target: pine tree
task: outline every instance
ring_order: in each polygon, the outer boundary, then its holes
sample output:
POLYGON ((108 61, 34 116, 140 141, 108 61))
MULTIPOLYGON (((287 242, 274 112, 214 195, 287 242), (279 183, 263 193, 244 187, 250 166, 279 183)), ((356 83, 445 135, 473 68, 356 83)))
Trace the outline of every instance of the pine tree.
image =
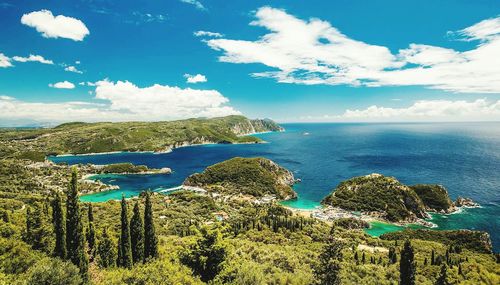
POLYGON ((55 240, 54 255, 63 259, 67 258, 66 257, 66 230, 65 219, 63 210, 62 205, 62 200, 58 192, 56 192, 55 196, 52 202, 52 218, 55 236, 55 240))
POLYGON ((146 192, 145 204, 144 223, 144 260, 146 261, 151 258, 157 258, 159 254, 158 253, 158 240, 155 231, 153 216, 152 205, 151 203, 150 192, 146 192))
POLYGON ((439 276, 436 282, 436 285, 447 285, 449 284, 447 280, 447 265, 445 264, 444 263, 441 267, 441 271, 439 276))
POLYGON ((116 265, 116 252, 112 241, 108 234, 107 229, 105 228, 99 240, 97 248, 98 263, 100 267, 105 268, 111 267, 115 265, 116 265))
POLYGON ((127 205, 124 194, 122 195, 121 208, 121 231, 119 247, 120 257, 118 261, 118 266, 127 268, 131 268, 133 264, 132 258, 131 245, 130 230, 128 216, 127 205))
MULTIPOLYGON (((315 268, 314 273, 319 284, 325 284, 334 285, 342 283, 340 277, 341 264, 343 257, 342 252, 344 244, 332 236, 331 235, 319 257, 319 265, 315 268)), ((363 256, 364 258, 364 251, 363 256)))
POLYGON ((134 263, 142 262, 144 259, 144 227, 142 218, 140 212, 139 204, 140 203, 136 202, 133 211, 133 215, 131 219, 130 226, 131 235, 132 257, 134 263))
POLYGON ((415 285, 415 270, 414 255, 414 251, 412 246, 409 240, 406 240, 404 244, 403 248, 401 252, 400 269, 400 285, 415 285))
POLYGON ((85 283, 88 279, 88 258, 85 249, 85 239, 79 202, 77 182, 78 180, 78 174, 76 168, 73 168, 67 196, 66 209, 66 236, 67 258, 80 269, 80 273, 85 283))
POLYGON ((93 212, 92 204, 90 202, 88 205, 88 225, 87 229, 86 236, 88 247, 88 252, 91 259, 94 257, 96 248, 95 249, 96 242, 93 212))

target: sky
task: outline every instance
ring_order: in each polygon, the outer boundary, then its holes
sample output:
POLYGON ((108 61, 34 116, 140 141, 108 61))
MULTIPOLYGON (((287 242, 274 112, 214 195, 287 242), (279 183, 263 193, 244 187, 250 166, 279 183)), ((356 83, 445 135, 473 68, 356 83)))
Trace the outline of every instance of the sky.
POLYGON ((500 0, 393 1, 389 0, 358 1, 354 0, 316 1, 137 0, 133 1, 91 0, 56 1, 0 0, 0 126, 45 126, 71 121, 153 121, 241 114, 251 118, 269 118, 282 122, 379 122, 432 121, 500 121, 500 0))

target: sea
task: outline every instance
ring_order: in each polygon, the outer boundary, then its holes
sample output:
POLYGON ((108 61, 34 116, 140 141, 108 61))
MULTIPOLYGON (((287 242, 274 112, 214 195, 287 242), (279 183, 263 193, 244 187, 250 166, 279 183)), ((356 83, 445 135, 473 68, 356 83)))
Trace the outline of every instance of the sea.
MULTIPOLYGON (((162 174, 144 175, 97 175, 90 177, 108 184, 118 185, 121 189, 81 196, 81 200, 87 202, 99 202, 120 199, 123 193, 126 197, 136 196, 143 190, 161 191, 166 194, 177 189, 190 174, 203 171, 207 166, 235 157, 264 157, 272 160, 290 170, 302 181, 294 186, 299 199, 283 202, 287 206, 302 209, 313 209, 320 206, 320 201, 342 181, 355 176, 377 173, 395 177, 404 184, 430 183, 444 185, 454 201, 458 196, 472 198, 481 208, 469 208, 450 215, 434 214, 429 221, 437 225, 436 230, 451 229, 469 229, 486 231, 490 234, 495 251, 500 250, 500 123, 494 122, 477 123, 320 123, 282 124, 286 131, 258 134, 266 143, 259 144, 213 144, 178 148, 169 153, 139 153, 125 152, 106 154, 49 157, 53 162, 105 164, 127 162, 152 168, 170 167, 174 172, 169 175, 162 174)), ((403 228, 393 225, 375 222, 367 232, 375 236, 403 228)))

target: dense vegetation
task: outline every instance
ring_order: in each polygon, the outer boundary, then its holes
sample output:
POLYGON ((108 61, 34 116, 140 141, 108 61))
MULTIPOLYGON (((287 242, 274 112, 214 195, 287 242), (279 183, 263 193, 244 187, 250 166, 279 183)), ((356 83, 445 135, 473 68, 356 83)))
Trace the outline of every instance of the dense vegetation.
POLYGON ((236 143, 259 142, 259 138, 248 136, 241 136, 249 133, 269 131, 279 131, 283 129, 271 120, 250 120, 242 116, 227 116, 227 117, 207 119, 192 119, 176 121, 162 122, 87 123, 69 123, 60 125, 54 128, 38 129, 17 129, 0 131, 0 157, 10 157, 30 159, 36 161, 43 161, 46 154, 65 154, 70 153, 74 154, 108 152, 113 151, 167 151, 173 148, 185 145, 204 143, 236 143))
POLYGON ((208 167, 203 173, 193 174, 185 180, 184 185, 201 187, 210 191, 225 194, 238 194, 249 195, 255 197, 262 197, 266 195, 274 195, 280 199, 290 199, 296 197, 296 194, 291 187, 295 181, 292 173, 273 162, 264 158, 241 158, 237 157, 208 167))
POLYGON ((105 165, 101 170, 102 173, 128 173, 126 174, 139 173, 146 172, 150 169, 147 166, 143 165, 134 165, 131 163, 115 163, 117 164, 113 164, 105 165))
POLYGON ((454 204, 448 195, 447 189, 440 185, 426 184, 418 184, 410 186, 410 187, 419 197, 427 208, 428 210, 433 211, 437 211, 450 212, 455 210, 454 204))
POLYGON ((421 229, 415 230, 411 229, 407 229, 403 231, 388 233, 382 235, 380 238, 390 240, 399 240, 412 238, 413 239, 417 239, 440 242, 441 243, 456 247, 465 248, 473 251, 487 253, 492 253, 492 247, 489 235, 487 233, 479 231, 463 230, 431 230, 421 229))
POLYGON ((425 208, 424 204, 413 190, 401 183, 393 177, 388 177, 378 174, 373 174, 365 176, 355 177, 340 183, 335 190, 322 201, 323 204, 330 205, 350 210, 361 211, 369 211, 378 212, 385 218, 390 221, 397 221, 410 220, 416 217, 421 218, 426 217, 425 208))
MULTIPOLYGON (((183 190, 166 195, 146 192, 132 199, 89 204, 78 201, 78 193, 90 187, 80 179, 89 166, 79 165, 73 171, 69 166, 46 163, 34 163, 29 159, 2 159, 0 163, 0 284, 294 284, 414 284, 500 284, 500 267, 485 233, 458 231, 421 231, 396 233, 375 238, 363 233, 367 223, 356 219, 338 219, 328 224, 322 221, 297 214, 273 201, 258 203, 251 199, 225 199, 211 193, 205 195, 183 190)), ((293 177, 287 170, 263 158, 244 159, 237 158, 209 167, 204 173, 191 176, 195 185, 216 189, 224 196, 235 193, 258 197, 270 194, 283 198, 290 194, 293 177)), ((58 127, 58 129, 77 128, 93 124, 75 123, 58 127)))

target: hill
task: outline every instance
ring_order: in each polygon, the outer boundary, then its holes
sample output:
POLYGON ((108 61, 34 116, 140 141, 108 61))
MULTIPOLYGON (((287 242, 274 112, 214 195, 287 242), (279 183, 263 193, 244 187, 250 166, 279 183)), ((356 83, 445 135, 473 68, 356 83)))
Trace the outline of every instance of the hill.
POLYGON ((322 204, 338 207, 349 210, 371 212, 393 222, 406 221, 410 221, 416 218, 426 218, 425 207, 422 201, 412 189, 401 183, 393 177, 388 177, 378 174, 369 175, 352 178, 340 183, 332 193, 323 199, 322 204))
POLYGON ((254 197, 262 197, 266 195, 274 195, 279 199, 285 200, 295 198, 296 194, 291 187, 295 181, 293 174, 289 171, 270 160, 263 158, 244 158, 238 157, 207 167, 204 172, 191 175, 185 180, 184 185, 200 187, 212 191, 224 194, 237 194, 250 195, 254 197))
POLYGON ((202 119, 193 119, 163 122, 130 122, 112 123, 108 122, 94 123, 68 123, 60 125, 54 128, 40 129, 7 130, 0 133, 0 157, 26 158, 37 161, 43 160, 46 154, 76 154, 97 153, 117 151, 168 151, 177 147, 196 144, 215 143, 257 143, 262 141, 258 138, 244 135, 260 132, 275 131, 283 131, 282 127, 270 120, 250 120, 243 116, 229 116, 220 118, 202 119))

